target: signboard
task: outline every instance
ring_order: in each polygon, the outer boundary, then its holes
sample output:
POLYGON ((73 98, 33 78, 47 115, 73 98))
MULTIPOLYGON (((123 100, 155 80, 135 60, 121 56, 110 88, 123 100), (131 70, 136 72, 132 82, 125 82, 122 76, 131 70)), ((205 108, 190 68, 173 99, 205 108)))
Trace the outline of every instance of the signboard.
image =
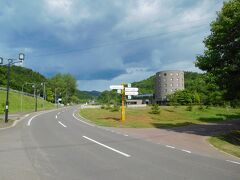
POLYGON ((124 88, 123 85, 112 85, 111 84, 110 89, 123 89, 124 88))
POLYGON ((129 96, 132 95, 138 95, 138 92, 125 92, 125 95, 129 96))
POLYGON ((132 87, 128 88, 130 87, 124 89, 126 90, 124 91, 129 92, 138 92, 138 88, 130 88, 132 87))
POLYGON ((128 96, 129 101, 131 98, 132 100, 131 96, 128 96))

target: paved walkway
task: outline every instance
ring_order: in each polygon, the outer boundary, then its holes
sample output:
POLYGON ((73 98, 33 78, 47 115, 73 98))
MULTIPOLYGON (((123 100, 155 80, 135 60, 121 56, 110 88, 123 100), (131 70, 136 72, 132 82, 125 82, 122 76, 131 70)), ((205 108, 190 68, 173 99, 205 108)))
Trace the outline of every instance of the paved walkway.
POLYGON ((227 121, 220 123, 215 123, 199 125, 192 125, 174 128, 168 129, 146 128, 129 128, 115 129, 121 131, 134 137, 144 139, 151 140, 151 141, 165 145, 172 146, 179 149, 184 149, 200 155, 209 156, 224 159, 228 158, 238 160, 239 162, 239 158, 229 155, 218 150, 210 145, 207 141, 209 136, 217 134, 230 132, 232 130, 240 130, 240 120, 236 120, 234 121, 227 121))

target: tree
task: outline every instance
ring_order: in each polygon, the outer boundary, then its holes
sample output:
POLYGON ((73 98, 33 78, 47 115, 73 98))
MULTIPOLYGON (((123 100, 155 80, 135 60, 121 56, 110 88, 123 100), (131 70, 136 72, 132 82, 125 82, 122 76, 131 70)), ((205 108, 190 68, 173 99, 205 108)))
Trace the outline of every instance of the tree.
POLYGON ((48 85, 50 86, 51 90, 51 91, 55 93, 55 90, 57 95, 57 96, 62 98, 64 104, 70 103, 70 101, 74 100, 75 102, 76 98, 77 97, 72 98, 75 94, 77 90, 77 82, 75 78, 72 75, 68 74, 59 74, 61 73, 57 74, 48 80, 48 85))
POLYGON ((237 99, 240 100, 240 22, 240 0, 231 0, 224 3, 222 10, 217 14, 217 19, 211 23, 211 33, 204 41, 205 46, 206 48, 203 55, 197 56, 196 66, 205 71, 210 75, 219 86, 222 91, 226 99, 232 101, 237 99))

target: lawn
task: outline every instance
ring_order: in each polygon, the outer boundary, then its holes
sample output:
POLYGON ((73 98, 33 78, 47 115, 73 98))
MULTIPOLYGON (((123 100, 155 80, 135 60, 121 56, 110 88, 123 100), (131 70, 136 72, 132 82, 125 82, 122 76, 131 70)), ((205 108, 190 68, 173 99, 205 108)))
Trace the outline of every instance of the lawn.
MULTIPOLYGON (((10 92, 9 95, 9 113, 12 113, 21 112, 21 94, 13 92, 10 92)), ((27 96, 23 96, 23 112, 29 112, 34 111, 35 107, 35 98, 27 96)), ((44 99, 38 99, 38 110, 46 109, 50 109, 54 107, 54 104, 48 102, 43 100, 44 99)), ((4 112, 6 96, 6 92, 4 91, 0 91, 0 114, 3 114, 4 112)))
POLYGON ((233 132, 226 134, 216 136, 209 138, 209 142, 214 146, 219 149, 224 151, 228 153, 236 156, 240 158, 240 131, 233 131, 233 132))
POLYGON ((240 119, 240 109, 213 107, 205 108, 201 110, 198 106, 194 106, 192 111, 186 111, 187 107, 183 106, 176 107, 170 106, 160 106, 160 114, 156 115, 150 113, 151 109, 150 107, 142 108, 126 108, 126 120, 123 126, 120 120, 120 112, 112 112, 108 110, 104 109, 80 109, 80 115, 101 126, 116 127, 123 127, 144 128, 154 127, 161 128, 167 128, 181 126, 191 124, 201 124, 205 123, 223 121, 229 119, 240 119))

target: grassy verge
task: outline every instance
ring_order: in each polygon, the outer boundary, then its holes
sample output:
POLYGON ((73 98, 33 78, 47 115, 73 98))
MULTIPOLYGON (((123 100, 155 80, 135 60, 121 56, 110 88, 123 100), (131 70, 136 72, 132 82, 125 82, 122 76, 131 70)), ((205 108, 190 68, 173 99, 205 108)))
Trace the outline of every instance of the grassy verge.
MULTIPOLYGON (((10 92, 9 97, 9 113, 12 113, 21 112, 21 94, 13 92, 10 92)), ((35 107, 35 99, 32 97, 27 96, 23 96, 22 107, 23 112, 29 112, 34 111, 35 107)), ((38 108, 39 110, 55 108, 53 104, 43 100, 43 99, 38 98, 38 108)), ((0 114, 3 114, 4 112, 6 96, 6 92, 2 91, 0 91, 0 114)))
POLYGON ((230 133, 216 136, 209 138, 209 142, 214 146, 219 149, 228 153, 236 156, 240 158, 240 130, 238 131, 234 131, 230 133))
MULTIPOLYGON (((240 109, 222 108, 217 107, 213 107, 206 109, 200 109, 199 107, 195 106, 192 111, 187 111, 185 106, 176 107, 168 106, 160 106, 160 114, 155 115, 150 113, 151 109, 150 107, 142 108, 136 108, 134 109, 130 108, 126 109, 126 121, 123 127, 131 127, 135 128, 148 127, 167 128, 181 126, 191 124, 201 124, 205 123, 223 121, 229 119, 240 119, 240 109)), ((118 127, 122 126, 120 119, 120 112, 112 112, 108 110, 104 109, 84 109, 80 110, 81 117, 82 116, 97 124, 97 125, 113 127, 118 127)))

